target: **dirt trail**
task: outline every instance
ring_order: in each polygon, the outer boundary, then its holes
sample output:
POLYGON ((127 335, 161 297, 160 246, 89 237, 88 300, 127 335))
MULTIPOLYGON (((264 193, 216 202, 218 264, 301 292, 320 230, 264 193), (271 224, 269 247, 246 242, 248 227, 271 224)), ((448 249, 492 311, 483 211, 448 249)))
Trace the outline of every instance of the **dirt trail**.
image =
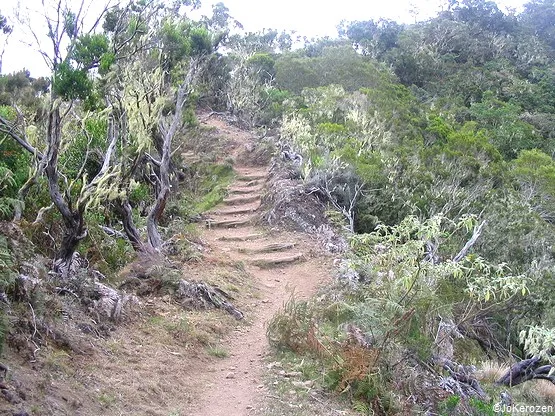
MULTIPOLYGON (((217 258, 243 262, 247 271, 253 278, 259 294, 258 299, 253 299, 252 310, 245 318, 250 324, 239 328, 224 339, 223 343, 230 356, 207 365, 201 373, 190 375, 197 378, 199 387, 203 393, 197 402, 192 405, 191 414, 197 416, 242 416, 254 413, 257 407, 262 404, 267 393, 263 383, 265 364, 264 359, 269 349, 266 333, 266 324, 291 296, 292 291, 300 298, 314 294, 319 285, 330 278, 330 259, 314 253, 320 252, 315 241, 302 233, 269 231, 251 224, 257 213, 268 172, 268 166, 250 166, 248 162, 241 162, 242 157, 234 166, 237 176, 229 188, 229 195, 222 204, 211 211, 203 237, 210 248, 209 256, 217 258)), ((207 125, 217 128, 222 135, 235 142, 234 158, 253 140, 252 136, 215 118, 209 118, 204 121, 207 125)))

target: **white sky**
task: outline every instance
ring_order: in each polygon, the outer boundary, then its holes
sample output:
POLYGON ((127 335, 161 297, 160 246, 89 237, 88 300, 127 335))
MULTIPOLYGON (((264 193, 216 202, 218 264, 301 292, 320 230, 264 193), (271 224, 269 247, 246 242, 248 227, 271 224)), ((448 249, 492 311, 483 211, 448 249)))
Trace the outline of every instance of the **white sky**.
MULTIPOLYGON (((300 35, 309 37, 322 36, 336 36, 336 26, 343 20, 365 20, 387 18, 406 23, 414 22, 415 18, 421 20, 433 16, 441 7, 445 0, 344 0, 338 1, 314 0, 223 0, 233 17, 243 24, 246 31, 257 31, 266 28, 272 28, 280 30, 294 30, 300 35), (415 14, 415 9, 420 11, 415 14)), ((11 38, 3 58, 2 73, 9 73, 27 67, 33 76, 48 75, 48 71, 37 50, 24 45, 20 39, 31 40, 19 30, 11 38)), ((5 15, 10 15, 19 2, 23 7, 40 8, 41 0, 1 0, 0 11, 5 15)), ((509 7, 519 10, 527 0, 497 0, 501 8, 509 7)), ((211 14, 211 6, 219 0, 202 0, 203 8, 192 15, 211 14)), ((95 0, 96 5, 103 4, 106 0, 95 0)))

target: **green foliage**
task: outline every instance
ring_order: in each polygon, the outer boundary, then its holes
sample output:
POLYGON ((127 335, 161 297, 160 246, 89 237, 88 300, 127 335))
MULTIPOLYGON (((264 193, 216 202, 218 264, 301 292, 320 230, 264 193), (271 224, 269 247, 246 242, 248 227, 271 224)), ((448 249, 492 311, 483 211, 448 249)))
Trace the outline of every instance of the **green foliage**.
POLYGON ((513 104, 503 102, 493 98, 492 92, 485 92, 482 102, 473 104, 470 109, 470 114, 483 126, 489 129, 491 132, 493 142, 506 158, 513 159, 521 150, 537 148, 548 143, 542 143, 541 138, 535 134, 533 127, 529 124, 520 120, 518 117, 521 111, 520 107, 513 104))
POLYGON ((178 62, 190 54, 192 49, 190 40, 185 33, 186 28, 185 24, 176 24, 166 20, 161 30, 163 45, 163 52, 170 68, 174 66, 178 62))
MULTIPOLYGON (((465 288, 458 301, 462 302, 468 299, 481 303, 486 303, 493 300, 504 301, 516 295, 527 293, 528 278, 521 275, 512 275, 505 264, 493 265, 478 256, 467 256, 462 262, 448 261, 435 265, 430 262, 421 262, 425 256, 427 242, 434 241, 443 247, 451 247, 450 239, 459 240, 458 230, 471 231, 474 218, 464 217, 456 223, 441 216, 436 216, 421 223, 416 217, 406 217, 399 225, 392 227, 378 225, 377 230, 371 234, 353 236, 350 242, 356 256, 355 264, 371 264, 375 269, 378 289, 383 297, 397 303, 406 299, 408 292, 412 292, 411 299, 415 303, 420 295, 432 299, 430 290, 434 290, 440 282, 453 278, 463 280, 465 288), (381 269, 388 271, 386 276, 379 275, 381 269)), ((440 253, 442 257, 454 256, 454 253, 440 253)))
MULTIPOLYGON (((219 204, 227 194, 227 188, 233 177, 233 170, 230 164, 219 164, 207 162, 198 162, 191 165, 187 174, 195 179, 188 183, 186 188, 169 201, 165 215, 169 218, 179 218, 187 222, 198 220, 198 216, 219 204)), ((147 187, 140 184, 134 183, 131 202, 134 205, 140 204, 140 200, 148 200, 150 191, 147 187)))
POLYGON ((208 354, 209 355, 218 358, 226 358, 229 356, 229 352, 223 348, 218 346, 208 346, 206 350, 208 354))
POLYGON ((357 21, 345 23, 340 27, 339 32, 342 37, 346 37, 355 43, 357 48, 362 50, 363 54, 375 58, 382 58, 387 51, 397 46, 399 35, 403 31, 403 26, 391 20, 380 19, 379 21, 357 21))
POLYGON ((284 306, 284 310, 273 317, 268 326, 267 335, 271 345, 280 349, 288 349, 297 352, 301 352, 309 350, 308 339, 308 335, 311 325, 313 313, 308 302, 304 301, 298 301, 292 296, 284 306))
MULTIPOLYGON (((4 166, 0 163, 0 191, 2 195, 6 195, 10 194, 6 191, 10 188, 13 188, 16 182, 13 176, 13 172, 4 166)), ((0 219, 8 219, 12 214, 12 212, 18 202, 17 200, 8 196, 0 196, 0 219)))
POLYGON ((425 330, 425 325, 429 323, 426 317, 430 303, 427 299, 417 305, 420 309, 410 321, 407 332, 405 342, 406 347, 411 351, 413 351, 418 358, 423 361, 428 361, 432 356, 434 340, 425 330))
POLYGON ((66 149, 61 156, 61 162, 72 177, 76 178, 78 174, 84 174, 89 180, 95 177, 100 170, 103 161, 102 157, 106 146, 108 123, 105 117, 101 115, 94 115, 87 118, 81 122, 81 126, 72 126, 77 132, 66 145, 66 149))
POLYGON ((290 99, 292 95, 287 91, 271 87, 265 89, 263 93, 267 96, 265 100, 266 104, 262 110, 262 114, 260 116, 260 123, 269 126, 276 125, 281 120, 286 109, 286 101, 290 99))
POLYGON ((425 134, 432 137, 427 138, 427 144, 445 143, 450 135, 454 133, 454 128, 444 119, 441 116, 433 115, 429 117, 426 129, 425 130, 425 134))
POLYGON ((247 65, 251 67, 255 72, 259 74, 261 83, 271 82, 275 76, 275 58, 267 53, 255 53, 247 59, 247 65))
POLYGON ((555 48, 555 31, 551 23, 555 17, 555 9, 552 2, 543 0, 534 0, 536 1, 531 1, 524 5, 524 12, 522 15, 522 21, 527 30, 534 34, 544 42, 548 44, 551 48, 555 48))
MULTIPOLYGON (((7 135, 0 133, 0 219, 9 219, 12 215, 15 208, 19 205, 21 206, 23 202, 18 200, 18 191, 23 184, 27 180, 28 172, 28 165, 30 162, 30 158, 12 138, 7 135)), ((13 108, 9 107, 0 106, 0 115, 11 120, 14 116, 13 108)))
POLYGON ((99 72, 102 76, 103 75, 107 74, 111 67, 115 62, 116 58, 115 54, 111 53, 104 53, 100 59, 99 68, 99 72))
MULTIPOLYGON (((68 9, 62 11, 64 29, 66 34, 71 38, 75 38, 76 33, 78 29, 77 26, 78 22, 77 21, 77 17, 75 13, 68 9)), ((49 36, 54 36, 54 34, 50 32, 49 36)))
POLYGON ((0 291, 5 293, 10 291, 13 287, 15 280, 16 275, 13 269, 14 267, 14 259, 13 261, 11 250, 8 244, 8 241, 6 237, 0 234, 0 291))
POLYGON ((207 55, 213 52, 213 47, 211 35, 209 31, 203 27, 192 27, 188 34, 190 38, 191 48, 191 52, 193 56, 207 55))
POLYGON ((342 45, 325 47, 317 56, 312 57, 294 53, 284 55, 276 60, 275 66, 276 76, 276 84, 280 89, 284 89, 296 94, 300 94, 304 88, 313 88, 333 84, 340 85, 348 91, 355 91, 361 88, 374 88, 385 75, 385 71, 381 70, 375 63, 366 60, 355 52, 350 46, 342 45))
POLYGON ((548 328, 541 326, 531 326, 525 330, 521 331, 519 338, 521 343, 524 344, 524 349, 527 354, 531 356, 537 356, 546 361, 553 363, 555 363, 555 357, 553 353, 555 346, 555 328, 548 328))
POLYGON ((220 203, 226 195, 228 186, 232 178, 233 171, 230 165, 226 164, 221 165, 210 165, 202 167, 200 173, 204 178, 199 189, 196 191, 200 194, 198 200, 195 205, 195 211, 200 213, 205 212, 220 203))
POLYGON ((106 66, 106 61, 110 61, 110 58, 105 57, 109 49, 109 45, 107 36, 103 34, 86 34, 79 37, 74 45, 71 58, 75 61, 80 68, 88 69, 100 66, 104 59, 103 65, 106 66))
MULTIPOLYGON (((428 360, 437 346, 438 317, 455 319, 471 319, 467 314, 481 311, 496 304, 501 304, 525 292, 528 281, 524 276, 511 276, 505 265, 493 265, 474 255, 470 255, 460 262, 445 260, 438 264, 426 259, 429 249, 428 242, 433 241, 438 250, 437 256, 445 258, 451 256, 452 239, 458 242, 475 228, 475 218, 465 217, 456 222, 437 216, 422 222, 415 217, 407 217, 398 225, 391 227, 379 225, 374 233, 352 236, 350 240, 352 249, 351 267, 364 273, 364 283, 355 287, 334 287, 332 296, 320 298, 319 304, 289 300, 282 312, 274 317, 268 328, 268 336, 273 346, 315 356, 320 359, 325 369, 324 380, 328 387, 343 392, 349 391, 355 398, 374 407, 378 402, 385 414, 396 411, 396 399, 390 395, 389 378, 385 370, 392 359, 398 364, 398 356, 408 349, 422 360, 428 360), (350 335, 353 327, 358 328, 358 340, 364 339, 371 345, 365 347, 349 344, 343 340, 350 335), (346 334, 338 328, 347 328, 346 334), (380 368, 377 372, 373 366, 380 368)), ((458 401, 444 403, 445 412, 456 407, 458 401)))
MULTIPOLYGON (((285 31, 281 32, 281 33, 274 29, 263 29, 262 31, 256 32, 249 32, 230 36, 226 43, 229 46, 236 50, 244 52, 248 54, 259 53, 275 53, 277 50, 286 51, 290 50, 292 43, 291 34, 285 31)), ((235 22, 238 27, 241 23, 235 22)))
POLYGON ((190 56, 198 56, 210 54, 213 50, 212 40, 210 32, 204 27, 194 25, 190 22, 184 20, 175 22, 170 20, 166 20, 161 29, 162 49, 163 59, 165 60, 167 69, 171 69, 190 56))
POLYGON ((52 87, 57 96, 61 97, 66 100, 80 99, 85 100, 91 94, 93 86, 92 82, 89 78, 86 71, 82 69, 74 69, 68 62, 64 62, 59 65, 54 74, 52 87))
MULTIPOLYGON (((87 211, 85 220, 88 225, 88 238, 82 242, 79 247, 79 253, 90 261, 92 267, 98 270, 108 277, 114 276, 134 258, 134 252, 127 239, 116 236, 109 236, 99 227, 106 226, 117 229, 119 228, 117 224, 110 224, 109 219, 99 211, 87 211)), ((109 216, 109 206, 105 206, 103 212, 109 216)))
POLYGON ((476 398, 469 398, 469 404, 472 410, 472 414, 478 416, 483 416, 481 415, 490 416, 494 416, 498 414, 495 410, 493 404, 484 401, 476 398))
POLYGON ((550 156, 538 150, 530 150, 528 151, 522 151, 514 162, 512 171, 518 187, 525 200, 540 217, 547 221, 551 222, 555 220, 555 163, 550 156))
MULTIPOLYGON (((103 261, 107 264, 108 268, 105 272, 111 274, 120 271, 133 257, 133 252, 128 242, 123 238, 114 239, 110 237, 110 239, 104 238, 99 248, 100 255, 103 261)), ((87 255, 89 258, 94 256, 87 255)))
POLYGON ((151 192, 148 185, 144 183, 132 180, 129 187, 128 198, 130 203, 134 206, 140 205, 141 203, 145 203, 149 201, 151 197, 151 192))
MULTIPOLYGON (((382 414, 396 409, 390 387, 392 362, 408 350, 424 361, 434 350, 439 317, 457 323, 462 310, 480 314, 507 332, 502 338, 514 343, 517 331, 524 330, 522 341, 530 353, 543 354, 552 347, 550 327, 555 323, 553 294, 554 280, 555 165, 553 161, 555 130, 555 76, 553 70, 553 5, 543 0, 529 3, 521 16, 505 15, 493 2, 453 1, 439 16, 417 24, 398 24, 389 20, 344 23, 341 40, 325 39, 305 42, 305 47, 291 53, 292 36, 274 30, 227 36, 234 22, 224 4, 215 5, 213 17, 196 23, 177 14, 177 3, 135 1, 125 8, 116 7, 107 11, 103 33, 78 36, 77 15, 62 10, 64 28, 69 36, 69 56, 60 62, 53 75, 53 97, 74 101, 63 122, 59 183, 72 203, 100 170, 109 133, 118 133, 112 175, 88 206, 89 239, 81 250, 108 272, 121 268, 132 251, 123 239, 106 238, 97 226, 117 224, 110 200, 116 192, 126 193, 136 215, 153 200, 153 187, 146 180, 157 167, 144 165, 146 151, 158 160, 160 147, 154 140, 176 109, 175 92, 190 62, 199 62, 201 87, 190 85, 182 120, 185 129, 199 124, 194 113, 199 103, 218 110, 227 110, 247 125, 275 126, 281 118, 281 139, 303 156, 299 172, 307 189, 340 210, 328 216, 341 225, 347 207, 357 234, 349 237, 352 250, 349 266, 360 275, 355 289, 339 288, 339 295, 319 306, 292 300, 268 328, 272 344, 320 358, 329 387, 349 392, 361 409, 382 414), (346 343, 345 325, 354 325, 373 342, 366 355, 346 343), (463 260, 452 260, 479 225, 478 218, 487 220, 480 236, 463 260), (227 48, 224 56, 212 53, 223 42, 227 48), (503 317, 495 311, 503 306, 503 317), (98 68, 94 77, 87 71, 98 68)), ((179 217, 187 223, 222 200, 233 172, 229 163, 215 164, 204 145, 193 151, 198 159, 181 172, 185 190, 169 199, 163 222, 179 217)), ((28 70, 0 77, 0 113, 44 153, 48 81, 31 79, 28 70)), ((0 216, 11 218, 20 186, 28 179, 34 160, 6 135, 0 134, 0 216)), ((28 220, 35 218, 37 210, 50 204, 47 182, 42 176, 26 198, 28 220)), ((59 213, 47 211, 45 221, 51 234, 61 234, 59 213)), ((464 404, 455 395, 443 404, 446 413, 464 404)), ((9 270, 10 253, 3 256, 0 240, 0 259, 9 270)), ((6 34, 7 22, 0 17, 0 27, 6 34)), ((476 412, 490 410, 476 402, 476 412)))
MULTIPOLYGON (((40 102, 40 96, 44 95, 48 90, 50 81, 46 78, 40 78, 36 79, 31 76, 29 71, 22 70, 11 74, 0 75, 0 106, 10 106, 16 103, 23 111, 37 114, 38 107, 40 102)), ((12 119, 3 113, 2 116, 12 119)))
POLYGON ((451 395, 438 404, 438 409, 440 414, 443 415, 452 415, 459 404, 461 400, 460 396, 456 395, 451 395))
MULTIPOLYGON (((4 235, 0 234, 0 292, 4 294, 10 293, 14 288, 16 280, 17 274, 14 268, 14 261, 11 250, 8 244, 8 240, 4 235)), ((6 339, 8 321, 5 312, 5 304, 3 301, 0 307, 0 355, 2 352, 6 339)))

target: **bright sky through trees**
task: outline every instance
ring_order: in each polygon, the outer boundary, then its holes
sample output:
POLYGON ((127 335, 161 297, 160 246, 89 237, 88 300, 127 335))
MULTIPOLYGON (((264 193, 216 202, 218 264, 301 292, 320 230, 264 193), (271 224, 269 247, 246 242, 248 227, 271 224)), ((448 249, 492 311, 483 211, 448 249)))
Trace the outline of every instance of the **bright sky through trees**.
MULTIPOLYGON (((407 23, 425 19, 432 16, 446 4, 447 0, 369 0, 365 1, 355 0, 344 0, 339 2, 316 0, 283 0, 279 1, 261 0, 227 0, 223 2, 230 10, 230 14, 245 26, 245 29, 250 31, 268 28, 296 30, 299 34, 309 36, 336 36, 336 25, 342 20, 365 20, 386 18, 407 23)), ((518 9, 527 1, 523 0, 501 0, 497 1, 501 8, 514 8, 518 9)), ((209 13, 212 4, 218 0, 204 0, 203 12, 209 13)))
MULTIPOLYGON (((367 20, 385 18, 407 23, 427 19, 439 11, 447 0, 369 0, 365 1, 355 0, 344 0, 339 3, 319 0, 224 0, 223 3, 230 9, 230 14, 242 24, 247 31, 257 31, 266 28, 296 31, 298 35, 310 37, 323 36, 336 36, 336 26, 343 20, 367 20)), ((22 30, 16 30, 10 41, 3 60, 3 73, 9 73, 26 67, 34 77, 49 73, 38 52, 24 45, 22 41, 32 42, 22 30)), ((40 8, 40 0, 2 0, 0 11, 10 17, 17 8, 40 8)), ((498 0, 501 9, 515 8, 518 12, 527 0, 498 0)), ((219 0, 204 0, 202 8, 191 16, 211 15, 211 6, 219 0)), ((99 0, 91 6, 90 14, 100 9, 107 0, 99 0)), ((72 0, 77 3, 81 0, 72 0)))

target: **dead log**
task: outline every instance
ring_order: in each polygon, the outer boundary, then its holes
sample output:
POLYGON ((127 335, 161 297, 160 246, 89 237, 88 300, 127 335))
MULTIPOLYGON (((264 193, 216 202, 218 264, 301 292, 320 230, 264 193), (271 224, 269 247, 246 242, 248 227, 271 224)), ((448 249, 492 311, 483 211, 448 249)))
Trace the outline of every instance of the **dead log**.
POLYGON ((544 379, 550 381, 555 384, 555 374, 550 374, 553 368, 551 365, 542 365, 541 359, 537 356, 532 358, 523 360, 513 365, 495 384, 512 387, 533 379, 544 379))
POLYGON ((126 235, 120 231, 116 230, 116 229, 101 225, 99 225, 99 228, 105 233, 109 236, 123 239, 127 239, 126 235))
POLYGON ((218 288, 213 287, 203 282, 191 282, 184 280, 179 280, 178 289, 176 295, 183 303, 192 303, 194 307, 207 309, 211 307, 215 307, 226 311, 239 320, 243 319, 244 314, 240 311, 231 303, 227 299, 231 298, 227 293, 218 288))

